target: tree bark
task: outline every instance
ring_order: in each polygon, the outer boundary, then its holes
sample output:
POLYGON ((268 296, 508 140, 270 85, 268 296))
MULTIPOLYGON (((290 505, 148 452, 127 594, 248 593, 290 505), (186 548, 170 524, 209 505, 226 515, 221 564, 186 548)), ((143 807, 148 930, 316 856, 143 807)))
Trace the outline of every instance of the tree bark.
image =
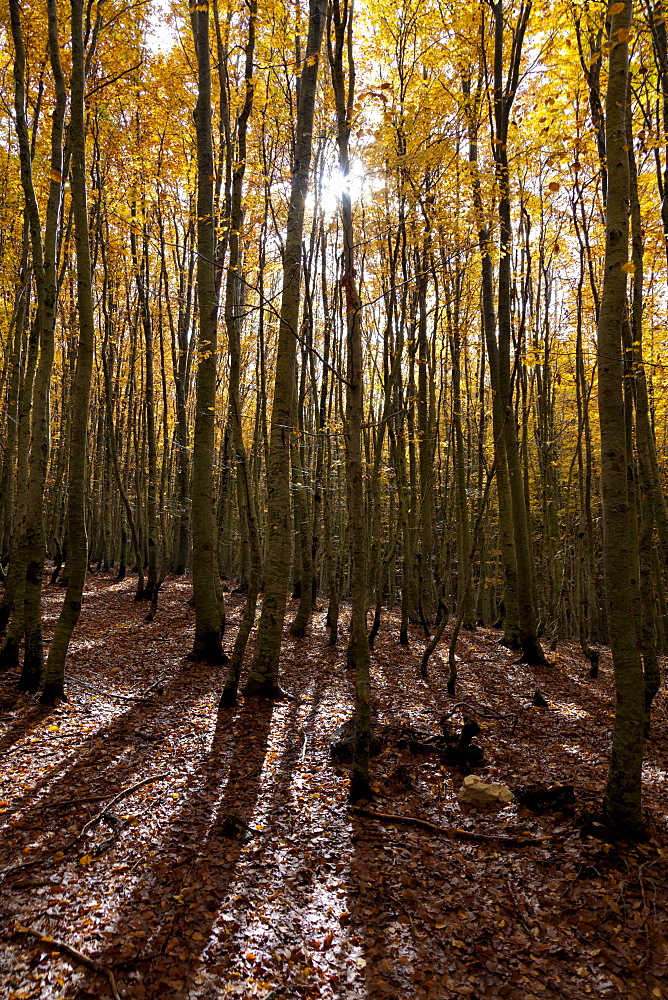
POLYGON ((218 293, 215 274, 214 163, 211 114, 211 75, 209 41, 209 0, 199 0, 190 7, 197 59, 198 81, 198 96, 195 112, 198 180, 197 199, 197 241, 198 245, 197 282, 199 321, 192 484, 193 586, 195 613, 195 636, 191 658, 215 664, 224 661, 221 640, 221 612, 215 538, 213 462, 214 458, 217 350, 218 293))
POLYGON ((354 657, 355 673, 355 732, 349 801, 354 802, 372 797, 369 782, 369 752, 371 725, 370 653, 366 629, 367 585, 366 573, 367 563, 366 532, 364 501, 364 466, 362 448, 363 401, 364 397, 361 315, 361 302, 357 286, 354 253, 354 232, 350 186, 349 141, 355 79, 352 52, 352 0, 332 0, 328 23, 328 48, 337 117, 337 136, 342 186, 340 206, 344 247, 341 283, 343 288, 346 313, 347 353, 346 419, 344 431, 347 445, 348 513, 352 564, 351 577, 351 640, 348 653, 354 657), (343 61, 344 48, 347 56, 348 78, 346 82, 343 61))
POLYGON ((87 564, 86 501, 86 469, 89 404, 93 362, 95 324, 94 319, 86 181, 86 154, 84 108, 85 62, 83 31, 83 0, 71 0, 72 69, 71 80, 71 112, 70 125, 71 159, 70 183, 75 227, 77 267, 77 301, 79 321, 79 338, 71 400, 71 422, 68 485, 68 586, 49 651, 41 703, 52 705, 59 699, 64 699, 65 662, 70 639, 80 616, 87 564))
POLYGON ((220 701, 220 707, 233 704, 236 700, 239 679, 247 642, 255 620, 257 599, 261 582, 262 566, 261 542, 250 466, 243 436, 242 412, 240 399, 241 335, 243 323, 242 244, 244 214, 243 207, 243 188, 247 151, 246 140, 248 120, 252 111, 254 90, 253 82, 256 6, 255 0, 250 0, 245 66, 245 99, 236 123, 237 156, 230 142, 227 155, 234 164, 231 180, 231 191, 225 195, 230 204, 229 258, 226 284, 225 311, 230 367, 229 382, 230 420, 237 463, 237 476, 240 520, 244 517, 250 553, 245 610, 233 648, 224 689, 220 701))
POLYGON ((622 367, 622 319, 625 308, 628 262, 629 161, 626 146, 626 117, 628 85, 628 38, 632 13, 632 0, 625 0, 623 9, 611 19, 609 71, 606 99, 606 139, 608 170, 604 279, 598 328, 598 404, 601 438, 601 470, 606 598, 609 635, 615 676, 616 705, 612 752, 604 800, 604 809, 608 822, 621 833, 635 833, 642 827, 641 776, 643 745, 644 706, 642 665, 634 630, 628 626, 632 614, 630 586, 631 554, 629 548, 629 516, 622 367))
POLYGON ((265 589, 253 661, 244 690, 246 696, 273 697, 281 694, 278 682, 279 661, 290 568, 290 444, 294 378, 301 284, 301 259, 305 204, 311 160, 313 125, 320 51, 325 21, 326 3, 322 0, 309 0, 309 28, 305 55, 301 70, 298 101, 295 151, 283 262, 283 285, 271 420, 269 460, 266 473, 267 491, 267 537, 265 563, 265 589))

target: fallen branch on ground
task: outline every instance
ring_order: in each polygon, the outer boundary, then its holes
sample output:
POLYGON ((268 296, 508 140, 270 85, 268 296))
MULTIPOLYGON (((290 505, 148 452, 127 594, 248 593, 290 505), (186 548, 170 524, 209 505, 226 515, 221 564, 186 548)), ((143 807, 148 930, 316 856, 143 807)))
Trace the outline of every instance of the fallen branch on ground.
POLYGON ((456 702, 442 717, 442 721, 448 721, 459 709, 464 708, 478 716, 484 718, 512 719, 512 731, 516 727, 518 717, 516 713, 501 713, 491 708, 487 707, 483 709, 476 707, 466 702, 456 702))
POLYGON ((537 846, 552 839, 553 835, 547 835, 537 838, 508 836, 501 834, 483 833, 451 827, 444 827, 411 815, 386 814, 356 806, 348 806, 349 812, 367 818, 374 819, 380 822, 413 826, 438 834, 461 840, 473 842, 499 842, 508 846, 537 846))
POLYGON ((29 810, 46 810, 54 808, 101 802, 107 799, 109 795, 94 796, 76 799, 59 799, 52 802, 41 802, 25 805, 6 811, 3 815, 11 815, 29 810))
POLYGON ((31 927, 18 924, 14 929, 14 933, 27 934, 46 944, 51 948, 62 952, 106 978, 110 984, 114 1000, 121 1000, 113 973, 109 968, 103 966, 68 943, 57 940, 45 935, 31 927))
MULTIPOLYGON (((115 795, 103 810, 86 823, 77 836, 64 847, 52 852, 51 859, 57 853, 65 853, 78 843, 88 830, 102 820, 111 807, 123 798, 147 784, 170 777, 167 771, 147 778, 123 789, 115 795)), ((12 875, 31 868, 47 859, 40 857, 28 862, 13 866, 0 872, 0 882, 12 875)))
POLYGON ((163 676, 154 682, 147 688, 141 692, 140 698, 144 698, 151 692, 161 684, 166 678, 163 676))
POLYGON ((112 827, 112 835, 107 839, 93 851, 93 857, 99 857, 105 853, 115 844, 124 828, 128 826, 128 821, 121 818, 112 813, 105 812, 100 819, 112 827))
POLYGON ((93 817, 84 825, 79 833, 63 850, 68 850, 81 840, 88 830, 100 822, 114 805, 123 798, 135 791, 148 784, 169 777, 167 771, 159 774, 146 778, 139 782, 120 791, 97 815, 93 817))
POLYGON ((68 683, 82 687, 98 696, 129 702, 143 702, 149 700, 144 694, 136 695, 123 695, 100 689, 86 683, 78 678, 73 677, 68 679, 68 683))

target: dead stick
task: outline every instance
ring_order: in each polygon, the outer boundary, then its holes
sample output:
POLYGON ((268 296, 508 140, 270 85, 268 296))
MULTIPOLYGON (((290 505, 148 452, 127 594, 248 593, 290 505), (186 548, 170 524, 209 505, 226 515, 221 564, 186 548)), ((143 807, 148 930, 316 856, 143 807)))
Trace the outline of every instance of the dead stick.
POLYGON ((141 702, 147 700, 141 695, 127 696, 96 688, 73 676, 69 682, 82 687, 87 690, 92 692, 97 696, 119 700, 127 702, 141 702))
POLYGON ((461 708, 466 708, 471 712, 483 718, 513 719, 513 728, 516 723, 518 718, 517 714, 513 713, 501 713, 491 708, 487 707, 483 709, 474 706, 466 702, 457 702, 455 705, 450 707, 448 711, 442 717, 443 720, 448 720, 461 708))
POLYGON ((375 819, 381 822, 415 826, 435 833, 453 838, 475 842, 500 842, 509 846, 535 846, 552 839, 551 834, 538 838, 510 837, 502 835, 480 833, 454 828, 443 827, 417 817, 406 815, 386 814, 356 806, 349 806, 349 812, 368 818, 375 819))
POLYGON ((105 813, 102 819, 111 825, 113 830, 112 835, 93 851, 93 857, 101 857, 107 851, 115 844, 124 828, 128 825, 128 820, 123 820, 111 813, 105 813))
POLYGON ((168 773, 164 772, 159 774, 146 778, 139 782, 122 790, 106 805, 104 809, 86 823, 82 828, 78 835, 68 845, 66 849, 73 847, 85 834, 91 827, 98 823, 109 810, 120 800, 133 792, 150 783, 169 777, 168 773))
POLYGON ((109 797, 108 795, 100 795, 76 799, 61 799, 50 802, 40 802, 33 804, 28 804, 6 811, 4 815, 11 815, 31 809, 45 810, 65 806, 71 806, 83 804, 95 803, 103 801, 109 797))
POLYGON ((160 677, 159 679, 154 682, 147 688, 141 692, 140 697, 142 698, 146 697, 146 696, 163 682, 165 679, 164 677, 160 677))
POLYGON ((404 913, 408 920, 411 928, 411 931, 414 935, 414 924, 411 915, 405 906, 391 893, 385 889, 385 893, 387 896, 395 905, 400 911, 404 913))
POLYGON ((90 804, 104 801, 108 798, 110 793, 106 795, 102 795, 87 797, 79 799, 62 799, 49 803, 40 803, 35 807, 43 810, 67 806, 71 806, 83 804, 90 804))
MULTIPOLYGON (((121 799, 136 790, 152 782, 169 777, 168 773, 164 772, 147 778, 133 785, 121 790, 107 805, 103 810, 85 824, 80 833, 62 849, 63 853, 76 845, 90 827, 100 821, 107 811, 121 799)), ((17 873, 31 868, 45 860, 41 857, 28 862, 9 867, 0 873, 0 882, 17 873)))
POLYGON ((58 950, 67 954, 93 971, 106 977, 111 987, 114 1000, 121 1000, 113 973, 109 968, 103 966, 68 943, 56 940, 29 926, 19 925, 14 927, 14 933, 28 934, 58 950))

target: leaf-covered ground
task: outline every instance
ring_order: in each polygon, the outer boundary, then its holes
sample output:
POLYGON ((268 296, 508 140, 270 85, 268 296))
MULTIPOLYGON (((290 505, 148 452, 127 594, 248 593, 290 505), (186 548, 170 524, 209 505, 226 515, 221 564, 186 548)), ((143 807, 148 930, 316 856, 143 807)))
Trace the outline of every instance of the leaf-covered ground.
MULTIPOLYGON (((14 673, 0 677, 2 777, 1 802, 0 996, 55 1000, 118 996, 199 1000, 227 997, 329 998, 629 998, 668 998, 668 737, 665 694, 657 698, 653 738, 647 747, 644 786, 650 836, 643 845, 611 844, 582 832, 600 799, 611 741, 612 683, 609 659, 604 656, 600 680, 592 681, 575 646, 560 643, 553 668, 530 672, 497 645, 498 634, 485 628, 461 638, 458 700, 518 716, 514 728, 510 719, 482 719, 479 741, 488 763, 478 771, 519 791, 533 784, 572 783, 578 796, 575 809, 537 814, 512 804, 494 815, 464 811, 455 800, 463 775, 433 755, 416 755, 390 741, 373 763, 374 811, 416 817, 458 832, 449 837, 423 828, 352 815, 346 807, 348 771, 330 760, 329 744, 337 727, 351 715, 352 677, 345 669, 345 636, 335 651, 327 647, 323 608, 317 612, 306 640, 285 639, 282 682, 299 700, 270 704, 243 701, 236 709, 216 710, 225 670, 189 664, 183 658, 192 644, 193 619, 188 580, 168 580, 154 624, 143 623, 146 607, 133 602, 134 583, 98 574, 89 580, 82 617, 69 660, 69 703, 47 713, 31 698, 16 699, 14 673), (550 707, 530 707, 536 679, 550 707)), ((396 623, 386 623, 371 657, 377 722, 436 732, 447 703, 443 661, 435 654, 428 684, 418 677, 423 641, 416 630, 408 650, 398 645, 396 623)), ((47 638, 63 592, 46 588, 47 638)), ((241 597, 229 598, 229 644, 241 611, 241 597)))

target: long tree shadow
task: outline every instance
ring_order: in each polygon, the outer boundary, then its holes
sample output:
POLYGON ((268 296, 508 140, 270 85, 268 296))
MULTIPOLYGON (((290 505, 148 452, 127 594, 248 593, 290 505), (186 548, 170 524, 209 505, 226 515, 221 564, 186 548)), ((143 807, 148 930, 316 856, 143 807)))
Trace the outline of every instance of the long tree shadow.
MULTIPOLYGON (((303 854, 286 853, 279 865, 275 860, 276 844, 286 838, 290 841, 297 830, 303 831, 304 821, 303 811, 295 795, 294 780, 311 723, 317 711, 320 696, 316 693, 306 722, 299 724, 299 703, 293 702, 281 707, 280 731, 267 755, 260 789, 255 801, 255 823, 263 830, 248 847, 242 874, 230 871, 229 893, 234 918, 220 914, 227 932, 227 939, 213 929, 201 957, 202 962, 222 978, 239 977, 265 983, 265 989, 285 986, 285 979, 270 956, 290 945, 298 947, 299 927, 287 928, 283 903, 297 885, 300 894, 305 894, 313 877, 313 870, 309 869, 303 854)), ((247 802, 247 793, 231 780, 226 788, 225 801, 233 804, 240 793, 247 802)), ((243 805, 237 814, 245 812, 243 805)))
MULTIPOLYGON (((11 724, 0 738, 0 755, 4 756, 11 752, 12 748, 28 736, 49 714, 51 710, 44 706, 22 703, 20 697, 12 697, 13 692, 10 691, 5 699, 6 705, 4 712, 10 712, 12 716, 11 724)), ((4 689, 6 684, 14 688, 18 679, 18 674, 4 675, 2 687, 4 689)))
MULTIPOLYGON (((148 649, 155 644, 159 622, 150 630, 143 622, 143 605, 137 605, 127 587, 127 580, 119 589, 119 582, 112 578, 104 578, 96 581, 96 589, 85 594, 85 612, 88 619, 83 619, 71 645, 68 655, 65 687, 71 704, 88 701, 90 697, 87 687, 79 685, 78 676, 82 658, 91 652, 100 656, 109 641, 109 635, 102 641, 98 636, 96 617, 104 608, 106 628, 113 627, 113 645, 117 649, 128 643, 136 642, 138 633, 143 634, 148 649), (93 626, 93 642, 85 638, 90 622, 93 626), (111 616, 109 612, 109 592, 115 590, 111 616)), ((0 738, 0 754, 7 753, 43 721, 54 710, 26 700, 16 688, 20 671, 0 672, 0 698, 4 703, 5 721, 12 721, 0 738)), ((46 601, 45 638, 47 645, 57 614, 49 615, 48 601, 46 601)), ((148 651, 139 656, 141 664, 151 657, 148 651)), ((177 671, 191 669, 182 660, 177 671)), ((134 677, 143 672, 131 668, 130 672, 134 677)), ((154 697, 148 705, 158 704, 154 697)), ((172 658, 178 662, 179 654, 172 658)), ((149 682, 155 678, 149 675, 149 682)), ((115 703, 113 695, 110 702, 115 703)))
MULTIPOLYGON (((109 965, 122 965, 128 984, 141 983, 146 997, 182 997, 203 966, 202 949, 218 934, 234 934, 234 925, 224 921, 214 934, 214 926, 224 913, 235 868, 241 852, 247 850, 247 839, 261 839, 261 832, 253 832, 253 815, 262 785, 262 774, 274 709, 271 703, 246 701, 230 727, 231 711, 219 712, 210 750, 202 764, 191 774, 179 800, 179 811, 170 815, 165 834, 150 855, 138 861, 136 884, 127 883, 114 915, 115 930, 98 960, 109 965), (152 913, 145 921, 139 940, 128 942, 125 929, 141 910, 152 913)), ((223 954, 214 973, 220 975, 227 963, 223 954)), ((235 901, 235 910, 241 912, 241 900, 235 901)))
MULTIPOLYGON (((260 996, 274 989, 287 998, 330 996, 336 979, 327 950, 338 928, 335 911, 341 908, 336 885, 329 884, 338 869, 344 844, 331 828, 333 811, 338 827, 341 819, 323 795, 323 768, 328 764, 328 732, 322 725, 327 716, 326 696, 331 681, 320 675, 316 681, 308 684, 306 713, 302 703, 282 705, 273 735, 255 820, 267 832, 249 851, 230 886, 234 915, 226 920, 229 937, 225 940, 215 927, 202 957, 209 969, 219 972, 231 986, 235 979, 243 997, 258 989, 260 996)), ((295 688, 300 679, 292 675, 295 688)))
MULTIPOLYGON (((149 771, 160 771, 160 761, 169 753, 171 741, 178 737, 179 729, 189 708, 217 683, 217 676, 211 674, 210 668, 181 661, 175 673, 164 686, 163 691, 146 701, 133 704, 105 724, 92 728, 65 760, 40 772, 40 777, 13 801, 11 813, 4 814, 0 832, 17 812, 22 811, 22 824, 27 827, 45 810, 54 818, 53 823, 62 825, 61 814, 53 810, 59 800, 73 799, 110 795, 147 775, 149 771)), ((33 726, 44 720, 42 715, 33 721, 33 726)), ((170 770, 173 766, 173 757, 169 762, 170 770)))

